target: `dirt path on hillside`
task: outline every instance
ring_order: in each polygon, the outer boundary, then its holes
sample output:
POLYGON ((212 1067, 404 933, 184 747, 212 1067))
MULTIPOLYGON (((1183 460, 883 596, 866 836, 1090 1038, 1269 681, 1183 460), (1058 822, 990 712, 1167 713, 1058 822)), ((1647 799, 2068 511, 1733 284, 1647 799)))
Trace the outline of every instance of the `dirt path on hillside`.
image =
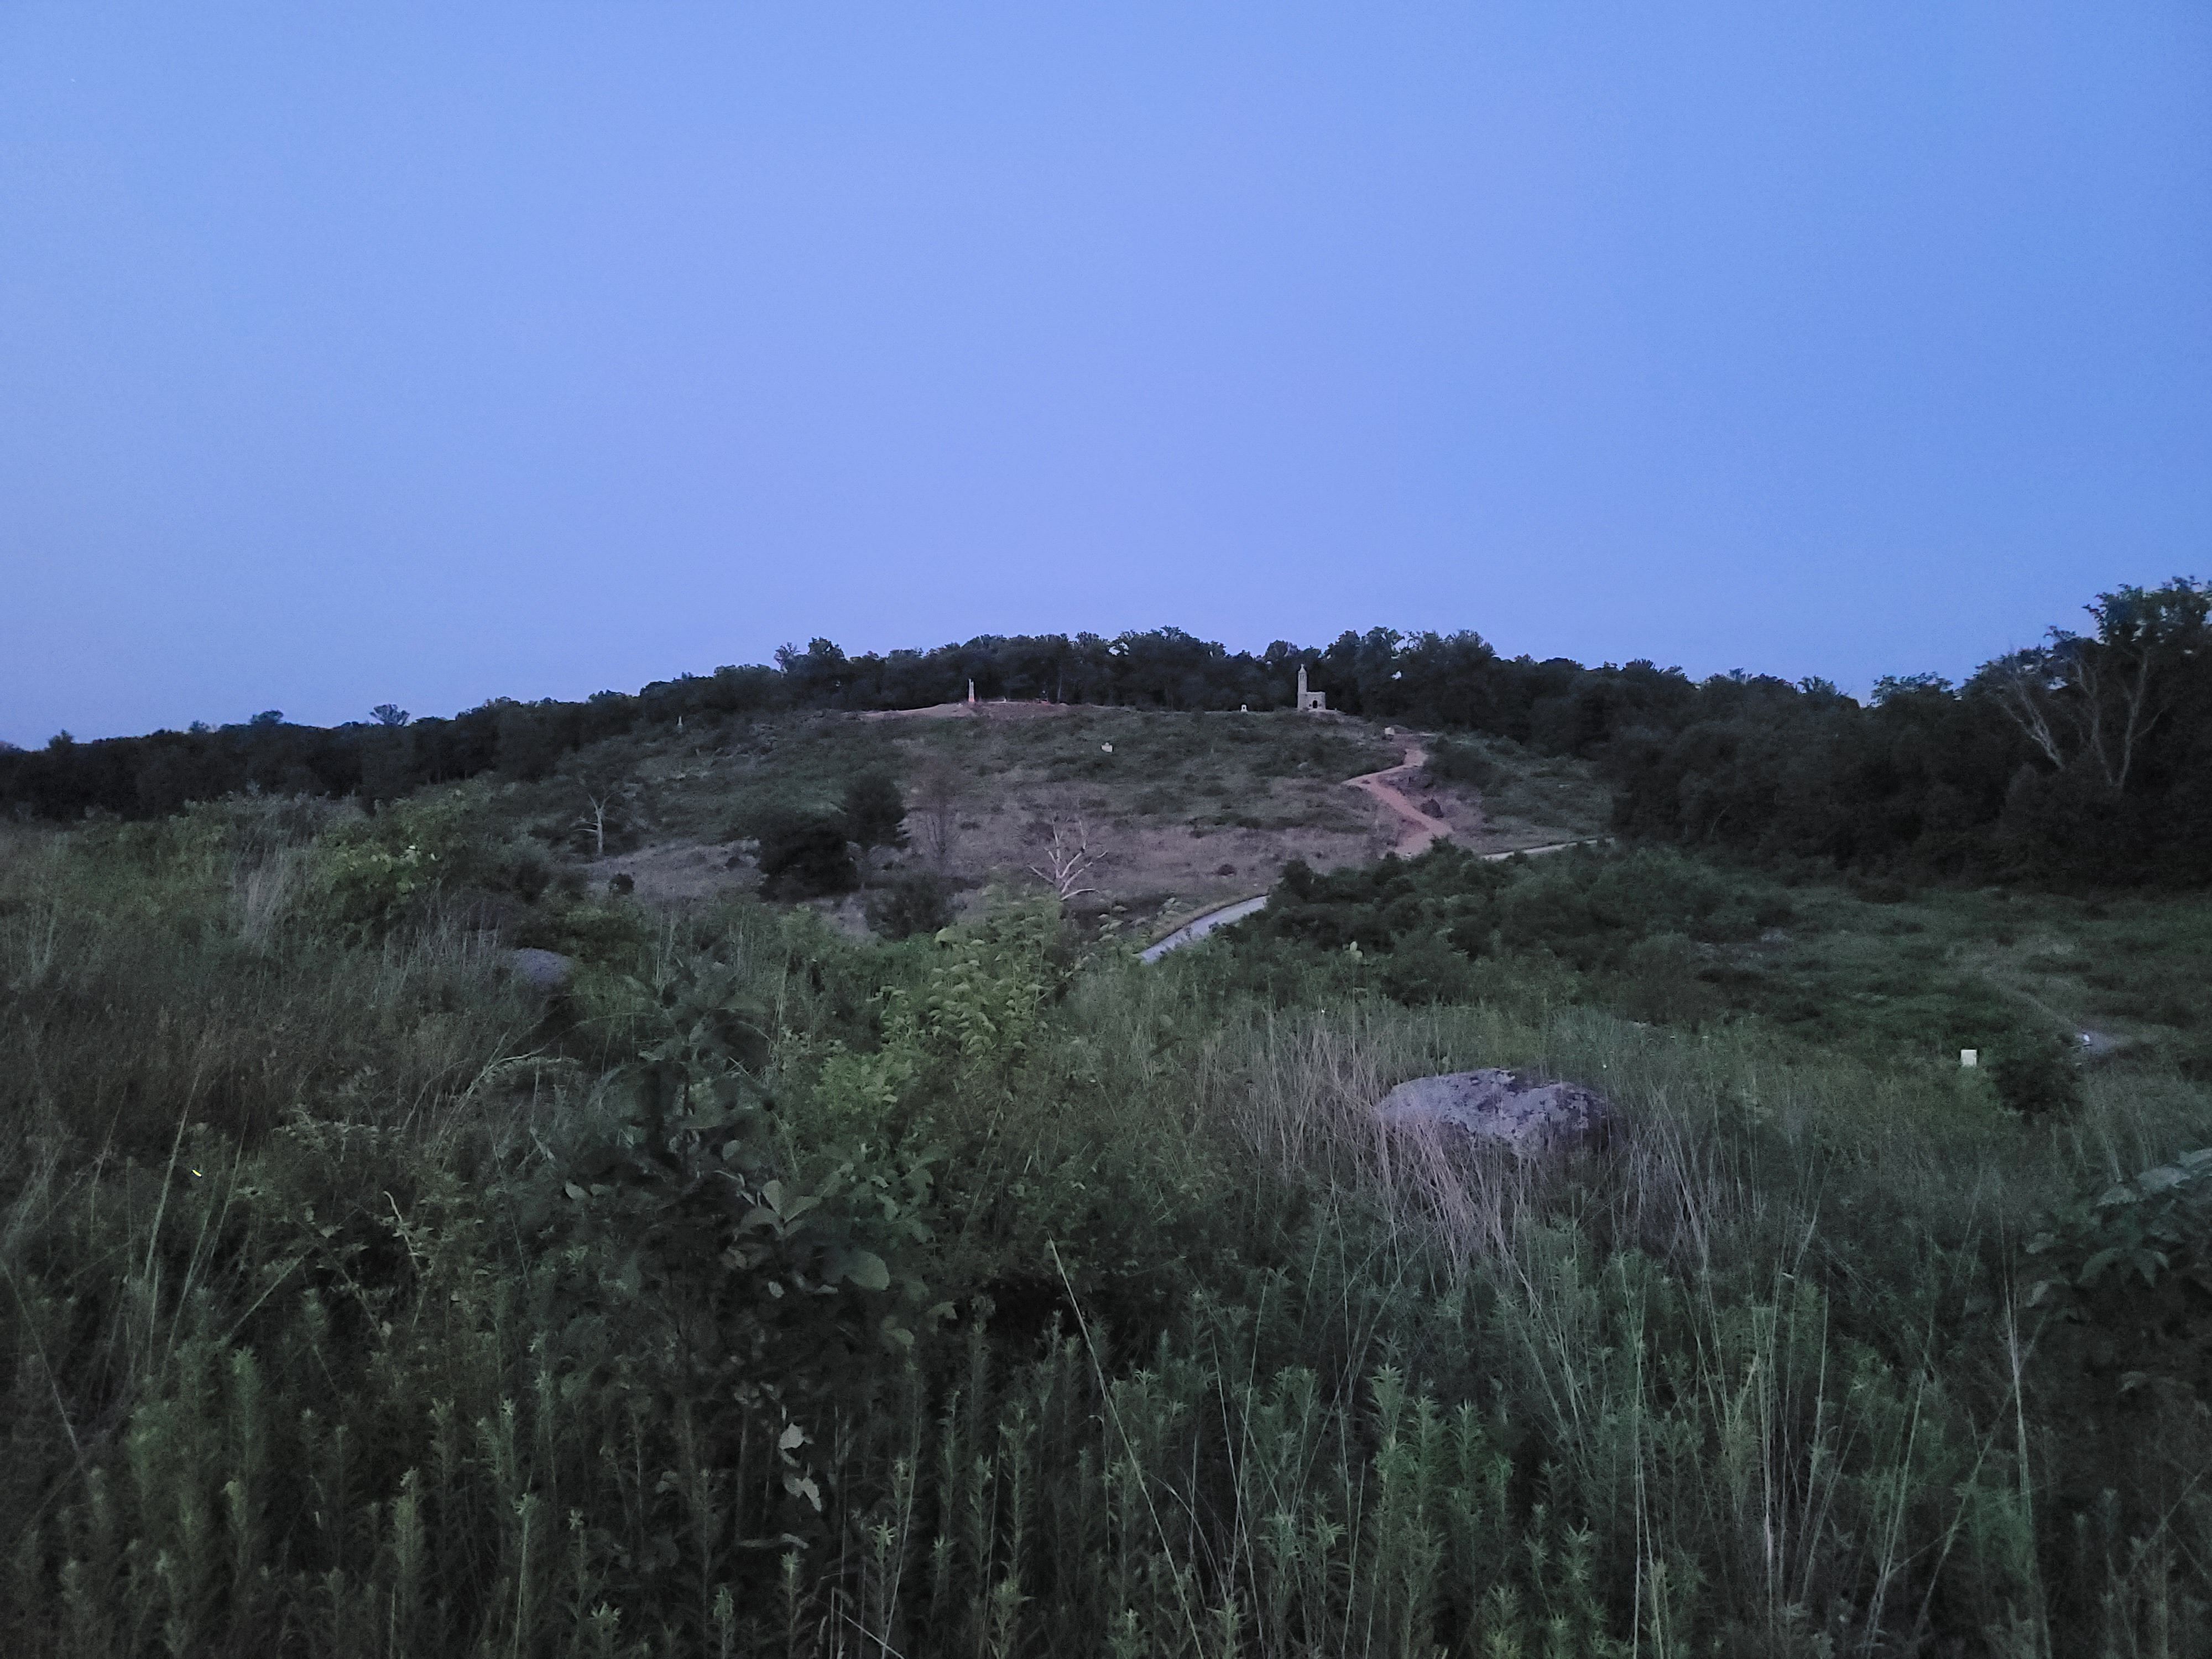
MULTIPOLYGON (((1454 839, 1458 832, 1446 820, 1419 805, 1406 792, 1425 764, 1427 755, 1418 740, 1407 739, 1399 765, 1346 781, 1349 787, 1360 790, 1382 805, 1395 825, 1395 842, 1390 850, 1401 858, 1417 857, 1439 840, 1454 839)), ((1482 854, 1489 861, 1548 854, 1600 841, 1604 837, 1585 837, 1482 854)))
POLYGON ((1347 780, 1347 786, 1361 791, 1380 804, 1397 823, 1396 840, 1392 850, 1402 859, 1419 855, 1439 839, 1450 838, 1454 833, 1450 825, 1439 817, 1424 811, 1404 791, 1425 764, 1427 754, 1417 741, 1408 740, 1399 765, 1347 780))

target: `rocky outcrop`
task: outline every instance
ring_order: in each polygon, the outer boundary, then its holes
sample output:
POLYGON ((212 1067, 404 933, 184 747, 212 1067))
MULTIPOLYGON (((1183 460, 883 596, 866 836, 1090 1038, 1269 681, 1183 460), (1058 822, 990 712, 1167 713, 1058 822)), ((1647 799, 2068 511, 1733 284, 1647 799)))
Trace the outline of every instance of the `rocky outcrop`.
POLYGON ((1563 1152, 1599 1146, 1608 1138, 1615 1115, 1611 1103, 1601 1094, 1575 1083, 1540 1079, 1517 1071, 1491 1068, 1415 1079, 1395 1087, 1377 1104, 1377 1115, 1386 1125, 1402 1127, 1427 1127, 1529 1154, 1563 1152))

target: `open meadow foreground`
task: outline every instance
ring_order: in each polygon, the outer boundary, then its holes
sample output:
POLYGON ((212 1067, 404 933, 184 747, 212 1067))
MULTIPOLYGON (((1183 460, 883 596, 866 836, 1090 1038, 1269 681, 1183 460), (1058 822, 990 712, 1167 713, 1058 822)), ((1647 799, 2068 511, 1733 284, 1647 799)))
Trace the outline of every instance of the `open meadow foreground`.
MULTIPOLYGON (((2163 709, 2116 790, 2087 745, 2044 765, 2007 695, 2084 715, 2086 690, 1899 683, 1867 709, 1823 688, 1589 670, 1547 702, 1454 724, 1395 691, 1356 711, 1069 705, 1042 700, 870 711, 791 687, 741 708, 659 698, 495 708, 481 763, 428 778, 458 723, 392 720, 322 733, 276 723, 0 756, 0 1352, 9 1390, 0 1494, 0 1648, 11 1655, 1471 1656, 2194 1655, 2212 1650, 2212 902, 2174 825, 2202 829, 2203 653, 2160 657, 2163 709), (1479 1072, 1455 1089, 1586 1103, 1571 1135, 1498 1139, 1435 1111, 1376 1111, 1401 1084, 1479 1072), (222 791, 88 813, 84 795, 189 757, 222 791), (1139 949, 1212 907, 1265 896, 1243 921, 1147 964, 1139 949), (362 769, 351 788, 308 787, 341 751, 362 769)), ((2174 585, 2175 640, 2203 638, 2203 588, 2174 585)))

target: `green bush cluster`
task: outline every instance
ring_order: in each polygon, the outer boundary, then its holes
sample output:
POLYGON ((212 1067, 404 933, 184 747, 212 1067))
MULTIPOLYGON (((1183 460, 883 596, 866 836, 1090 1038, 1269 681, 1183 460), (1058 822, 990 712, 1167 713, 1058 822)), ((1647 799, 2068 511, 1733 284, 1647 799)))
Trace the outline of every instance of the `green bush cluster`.
POLYGON ((762 896, 775 900, 791 901, 848 892, 860 884, 848 842, 848 826, 841 814, 780 812, 769 816, 757 825, 762 896))
POLYGON ((780 806, 769 809, 750 821, 758 838, 763 896, 786 901, 845 893, 862 884, 852 852, 856 846, 864 856, 872 849, 905 846, 906 805, 896 779, 885 771, 868 769, 847 781, 838 810, 805 810, 780 806))
POLYGON ((470 791, 444 789, 388 803, 373 816, 343 817, 313 841, 302 916, 316 926, 359 939, 379 940, 404 924, 419 924, 438 910, 471 915, 477 925, 495 930, 543 899, 573 897, 581 888, 574 874, 561 878, 535 847, 514 845, 496 832, 484 798, 470 791))
POLYGON ((952 924, 954 918, 954 888, 947 878, 928 870, 910 869, 896 872, 871 894, 866 911, 871 929, 894 942, 922 934, 933 934, 952 924))
POLYGON ((1443 781, 1468 785, 1479 789, 1488 787, 1498 775, 1498 768, 1483 743, 1468 738, 1446 736, 1435 740, 1429 748, 1426 769, 1443 781))
POLYGON ((1888 899, 1856 897, 1838 884, 1805 884, 1797 872, 1704 862, 1665 848, 1580 848, 1544 857, 1490 860, 1442 842, 1418 858, 1321 874, 1293 863, 1259 915, 1240 925, 1248 968, 1259 981, 1279 983, 1299 952, 1337 958, 1322 977, 1342 989, 1364 984, 1407 1005, 1482 1000, 1595 1001, 1633 1019, 1702 1029, 1727 1019, 1756 1019, 1789 1027, 1808 1039, 1954 1065, 1960 1047, 2021 1057, 2000 1066, 1999 1086, 2014 1110, 2064 1110, 2076 1069, 2052 1049, 2049 1017, 1959 959, 1952 946, 1893 941, 1923 928, 1888 899))
POLYGON ((2068 1358, 2122 1396, 2144 1389, 2175 1390, 2188 1401, 2212 1400, 2212 1149, 2203 1147, 2057 1207, 2026 1249, 2035 1262, 2030 1302, 2057 1312, 2068 1358))
POLYGON ((1385 951, 1410 936, 1440 933, 1462 953, 1474 957, 1500 950, 1542 948, 1583 969, 1619 965, 1636 946, 1655 937, 1678 936, 1701 942, 1741 942, 1790 917, 1788 898, 1778 890, 1747 890, 1670 850, 1643 849, 1613 854, 1584 849, 1535 860, 1492 861, 1442 842, 1413 861, 1387 859, 1377 865, 1320 875, 1294 862, 1262 916, 1248 925, 1255 930, 1337 950, 1355 943, 1364 951, 1385 951))
POLYGON ((1996 1056, 1992 1066, 1992 1079, 2001 1101, 2008 1109, 2031 1118, 2061 1114, 2077 1109, 2082 1100, 2082 1085, 2073 1046, 2063 1036, 2021 1035, 1996 1056))

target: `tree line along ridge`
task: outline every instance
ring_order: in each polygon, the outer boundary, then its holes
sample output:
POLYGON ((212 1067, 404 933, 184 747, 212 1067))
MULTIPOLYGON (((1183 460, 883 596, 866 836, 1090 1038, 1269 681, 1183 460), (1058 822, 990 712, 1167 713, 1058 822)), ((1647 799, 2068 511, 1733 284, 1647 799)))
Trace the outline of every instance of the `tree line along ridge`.
POLYGON ((2120 586, 2089 604, 2090 630, 2051 629, 2043 643, 1987 662, 1960 686, 1930 674, 1884 678, 1864 704, 1826 681, 1735 672, 1697 680, 1647 660, 1589 666, 1568 658, 1504 657, 1474 632, 1346 631, 1324 648, 1278 641, 1255 654, 1169 627, 1117 635, 986 635, 933 648, 849 655, 827 638, 780 650, 773 665, 734 665, 577 701, 495 699, 456 715, 415 720, 387 703, 369 720, 324 728, 289 723, 275 710, 240 724, 81 742, 60 733, 41 750, 0 750, 0 811, 21 819, 146 818, 242 790, 382 801, 491 772, 535 781, 580 747, 634 733, 810 711, 883 711, 983 697, 1199 711, 1290 709, 1301 667, 1340 713, 1498 739, 1591 761, 1613 789, 1613 828, 1640 838, 1960 878, 1984 875, 2079 883, 2199 883, 2212 877, 2212 583, 2179 576, 2156 588, 2120 586))

